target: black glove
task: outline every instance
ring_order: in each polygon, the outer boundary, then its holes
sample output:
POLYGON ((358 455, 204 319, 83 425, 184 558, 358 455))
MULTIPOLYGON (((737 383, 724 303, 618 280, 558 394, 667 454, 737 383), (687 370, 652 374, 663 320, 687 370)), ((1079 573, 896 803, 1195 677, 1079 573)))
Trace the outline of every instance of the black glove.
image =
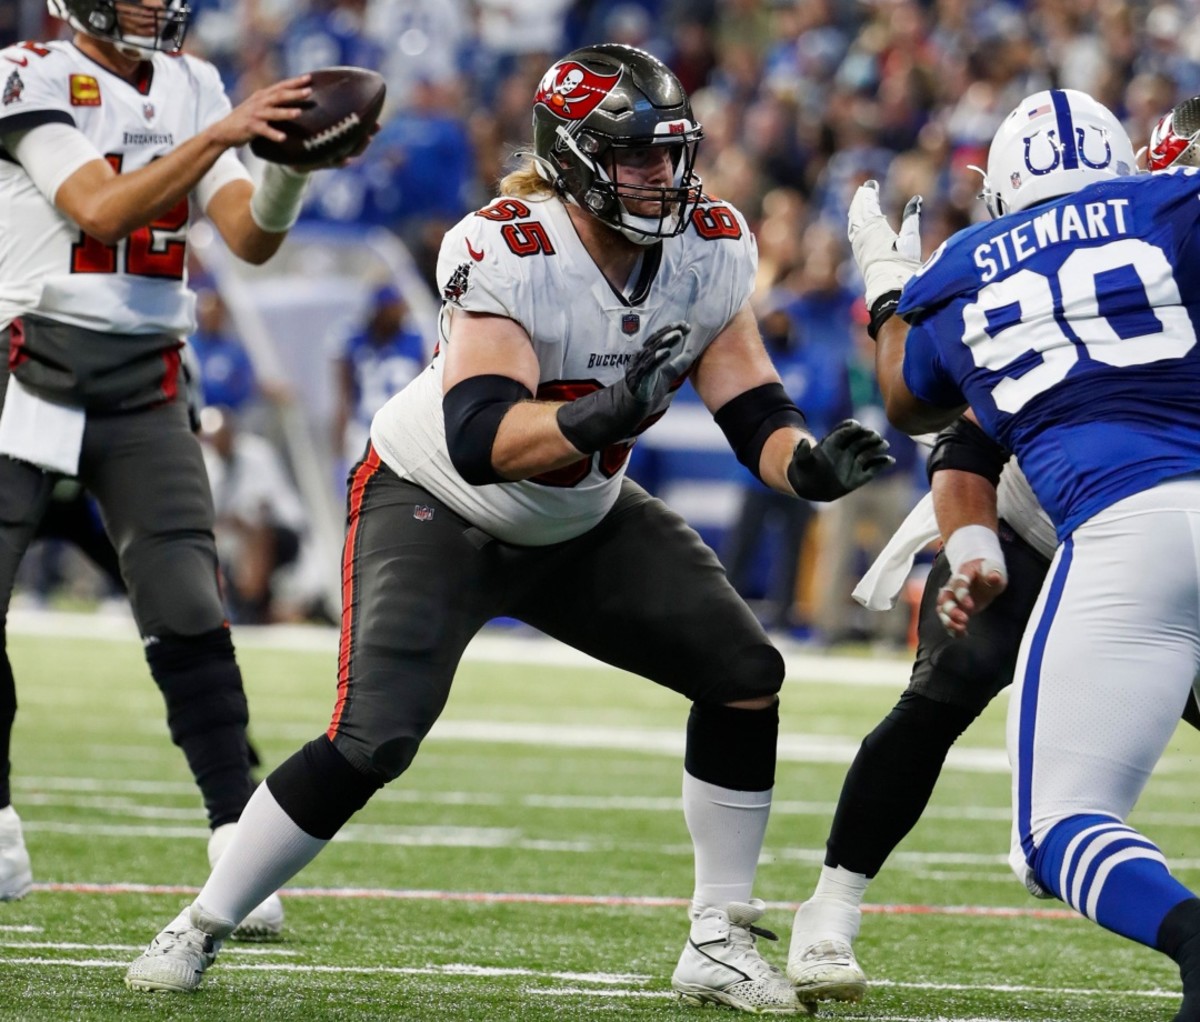
POLYGON ((800 440, 787 470, 787 480, 799 497, 818 502, 833 501, 862 486, 896 461, 886 453, 890 444, 878 434, 851 418, 840 423, 813 447, 807 439, 800 440))
POLYGON ((640 423, 655 411, 674 383, 688 371, 695 356, 684 350, 690 327, 687 322, 675 322, 661 328, 648 337, 630 362, 622 379, 609 386, 566 403, 557 410, 557 422, 564 436, 580 453, 589 454, 630 436, 640 423))

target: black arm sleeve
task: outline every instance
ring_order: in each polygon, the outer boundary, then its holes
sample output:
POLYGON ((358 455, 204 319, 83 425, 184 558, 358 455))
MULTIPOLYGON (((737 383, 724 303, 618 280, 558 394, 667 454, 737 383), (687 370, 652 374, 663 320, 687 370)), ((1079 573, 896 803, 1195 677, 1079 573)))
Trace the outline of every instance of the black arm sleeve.
POLYGON ((798 407, 791 401, 782 385, 778 383, 770 383, 745 391, 722 406, 714 415, 714 420, 722 430, 739 461, 761 480, 759 464, 762 450, 768 437, 779 428, 790 425, 802 429, 806 428, 806 419, 798 407))
POLYGON ((517 381, 501 375, 480 375, 467 378, 455 385, 443 396, 443 411, 448 451, 455 468, 469 484, 478 485, 508 482, 495 471, 492 462, 492 449, 501 420, 512 405, 533 397, 529 389, 517 381))
POLYGON ((992 439, 975 423, 963 416, 938 433, 933 450, 927 462, 927 473, 930 480, 937 471, 947 469, 966 471, 985 477, 994 485, 998 484, 1001 471, 1009 459, 1010 453, 992 439))

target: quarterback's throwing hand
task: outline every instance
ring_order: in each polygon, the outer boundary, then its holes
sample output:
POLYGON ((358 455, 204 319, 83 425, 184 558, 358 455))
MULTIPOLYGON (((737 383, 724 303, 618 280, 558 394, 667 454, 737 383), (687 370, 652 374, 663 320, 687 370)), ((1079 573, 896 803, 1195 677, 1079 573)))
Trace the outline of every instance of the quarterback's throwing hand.
POLYGON ((622 379, 602 389, 585 395, 561 406, 556 414, 559 427, 566 439, 581 453, 589 454, 630 436, 639 425, 655 411, 669 392, 673 384, 689 370, 697 354, 687 350, 687 339, 691 328, 687 322, 673 322, 652 333, 631 360, 622 379))
POLYGON ((906 282, 915 274, 921 263, 921 247, 919 225, 922 198, 916 195, 906 204, 899 233, 895 232, 881 210, 878 181, 870 180, 859 187, 849 207, 848 234, 854 258, 865 283, 865 299, 868 310, 874 315, 876 302, 885 295, 902 290, 906 282))
POLYGON ((850 418, 840 423, 814 446, 806 439, 802 439, 796 447, 787 470, 788 481, 799 497, 818 502, 832 501, 862 486, 896 461, 887 452, 889 443, 876 432, 850 418))

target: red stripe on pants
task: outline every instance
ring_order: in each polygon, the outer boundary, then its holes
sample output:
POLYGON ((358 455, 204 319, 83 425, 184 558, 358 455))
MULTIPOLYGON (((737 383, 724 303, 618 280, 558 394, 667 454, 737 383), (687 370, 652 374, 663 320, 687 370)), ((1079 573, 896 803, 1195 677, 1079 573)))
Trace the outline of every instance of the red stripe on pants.
POLYGON ((366 455, 355 471, 350 487, 348 499, 348 524, 343 553, 342 570, 342 606, 340 639, 339 644, 337 697, 333 715, 327 734, 329 739, 334 739, 348 696, 349 676, 355 609, 354 602, 355 556, 361 508, 368 482, 382 466, 375 448, 370 444, 366 455))

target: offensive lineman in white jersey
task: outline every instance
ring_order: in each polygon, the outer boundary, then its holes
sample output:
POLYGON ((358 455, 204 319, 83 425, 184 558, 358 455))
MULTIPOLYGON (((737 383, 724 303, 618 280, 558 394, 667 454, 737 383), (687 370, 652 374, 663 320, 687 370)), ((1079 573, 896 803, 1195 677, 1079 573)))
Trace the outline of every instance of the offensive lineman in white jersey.
POLYGON ((233 842, 192 906, 166 928, 128 971, 127 983, 142 989, 193 990, 224 938, 253 904, 309 862, 376 790, 405 771, 445 703, 464 646, 490 618, 511 615, 608 663, 672 688, 692 700, 683 783, 684 813, 696 848, 691 933, 671 980, 684 1002, 782 1014, 804 1011, 783 974, 760 956, 754 943, 764 906, 751 895, 773 789, 782 658, 730 585, 718 560, 679 516, 623 476, 633 439, 663 412, 688 374, 745 465, 781 492, 829 501, 866 482, 893 461, 878 434, 847 421, 818 444, 786 395, 763 347, 748 301, 757 260, 753 241, 738 211, 702 196, 691 167, 701 131, 678 80, 658 59, 631 47, 607 44, 576 51, 549 68, 534 99, 534 158, 501 184, 502 197, 465 219, 445 236, 437 273, 444 297, 439 350, 429 368, 377 414, 368 451, 351 478, 337 705, 329 729, 271 774, 252 798, 233 842))
MULTIPOLYGON (((179 375, 181 346, 193 323, 193 296, 186 283, 186 235, 192 210, 205 213, 237 257, 260 264, 276 252, 298 214, 306 176, 271 164, 256 186, 232 150, 256 137, 283 138, 267 121, 295 118, 294 103, 310 95, 306 76, 276 83, 232 109, 214 67, 180 52, 190 12, 183 0, 49 0, 49 11, 76 30, 71 41, 27 42, 0 50, 0 355, 0 598, 6 611, 18 565, 60 477, 77 477, 97 499, 119 558, 152 675, 163 693, 172 740, 181 747, 201 790, 212 829, 209 860, 220 855, 253 789, 246 740, 247 706, 218 589, 212 505, 200 448, 191 431, 179 375)), ((0 898, 20 897, 31 888, 31 870, 9 789, 9 738, 17 703, 11 668, 5 655, 0 658, 0 898)), ((268 937, 282 928, 282 907, 268 891, 238 935, 268 937)))

